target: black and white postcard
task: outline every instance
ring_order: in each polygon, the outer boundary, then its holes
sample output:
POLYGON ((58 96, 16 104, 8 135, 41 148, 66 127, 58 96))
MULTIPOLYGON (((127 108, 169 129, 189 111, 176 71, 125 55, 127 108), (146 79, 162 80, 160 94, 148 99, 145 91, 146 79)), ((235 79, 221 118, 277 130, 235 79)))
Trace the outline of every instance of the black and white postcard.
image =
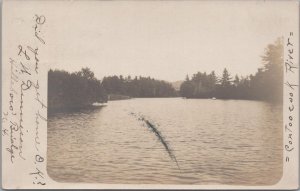
POLYGON ((169 1, 145 0, 140 1, 130 0, 93 0, 89 1, 79 0, 4 0, 2 7, 2 186, 6 189, 212 189, 297 189, 299 185, 299 46, 299 1, 268 1, 250 0, 246 1, 214 0, 210 1, 180 0, 169 1))

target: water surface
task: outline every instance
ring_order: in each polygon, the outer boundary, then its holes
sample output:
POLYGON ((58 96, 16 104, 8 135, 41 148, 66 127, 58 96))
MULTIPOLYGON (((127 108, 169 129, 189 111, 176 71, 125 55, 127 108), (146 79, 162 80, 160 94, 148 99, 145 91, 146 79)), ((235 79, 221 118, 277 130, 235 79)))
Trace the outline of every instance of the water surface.
POLYGON ((282 140, 282 107, 261 101, 227 100, 191 99, 173 98, 146 98, 115 101, 108 102, 105 107, 88 109, 70 113, 56 113, 48 116, 48 155, 47 168, 49 176, 58 182, 120 183, 139 184, 223 184, 246 185, 271 185, 279 181, 282 175, 282 140))

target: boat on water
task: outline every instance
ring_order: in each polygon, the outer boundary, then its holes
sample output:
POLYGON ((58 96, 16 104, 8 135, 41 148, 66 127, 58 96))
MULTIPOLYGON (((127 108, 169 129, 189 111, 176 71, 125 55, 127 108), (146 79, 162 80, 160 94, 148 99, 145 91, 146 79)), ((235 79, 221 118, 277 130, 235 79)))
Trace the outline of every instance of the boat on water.
POLYGON ((107 104, 106 103, 102 103, 96 102, 91 105, 93 106, 106 106, 107 104))

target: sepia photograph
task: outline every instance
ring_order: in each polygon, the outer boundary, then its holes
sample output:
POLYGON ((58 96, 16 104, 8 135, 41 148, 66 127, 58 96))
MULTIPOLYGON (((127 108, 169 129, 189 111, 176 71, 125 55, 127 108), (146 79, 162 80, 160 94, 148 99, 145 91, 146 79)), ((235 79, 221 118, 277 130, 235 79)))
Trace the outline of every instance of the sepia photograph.
POLYGON ((273 10, 262 3, 248 2, 237 7, 232 4, 201 2, 192 2, 188 4, 164 2, 160 3, 149 1, 145 7, 139 2, 109 4, 101 3, 75 14, 71 9, 64 19, 73 24, 69 29, 61 32, 58 40, 69 47, 61 47, 63 54, 55 58, 58 63, 48 71, 48 156, 47 170, 50 177, 59 182, 82 182, 138 184, 219 184, 242 185, 269 185, 276 184, 282 176, 283 156, 283 107, 283 35, 281 25, 286 21, 273 10), (265 14, 264 10, 270 10, 270 14, 265 14))
POLYGON ((298 146, 299 106, 298 98, 299 70, 299 2, 295 0, 286 1, 182 0, 108 1, 104 0, 90 1, 75 0, 61 1, 38 1, 4 0, 3 9, 2 76, 2 186, 6 189, 201 189, 293 189, 299 188, 299 150, 298 146))

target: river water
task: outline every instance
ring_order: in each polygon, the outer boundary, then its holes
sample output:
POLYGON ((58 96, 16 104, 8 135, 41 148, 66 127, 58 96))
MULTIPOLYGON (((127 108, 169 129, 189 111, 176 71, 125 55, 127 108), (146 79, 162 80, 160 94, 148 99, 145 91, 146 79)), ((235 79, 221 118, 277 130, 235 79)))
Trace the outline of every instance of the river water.
POLYGON ((70 113, 56 113, 48 116, 48 149, 47 168, 49 176, 56 181, 62 182, 115 183, 142 184, 222 184, 245 185, 271 185, 279 181, 282 175, 283 140, 282 115, 282 107, 264 102, 256 101, 234 100, 189 99, 175 98, 142 98, 126 100, 111 101, 103 107, 92 108, 70 113))

